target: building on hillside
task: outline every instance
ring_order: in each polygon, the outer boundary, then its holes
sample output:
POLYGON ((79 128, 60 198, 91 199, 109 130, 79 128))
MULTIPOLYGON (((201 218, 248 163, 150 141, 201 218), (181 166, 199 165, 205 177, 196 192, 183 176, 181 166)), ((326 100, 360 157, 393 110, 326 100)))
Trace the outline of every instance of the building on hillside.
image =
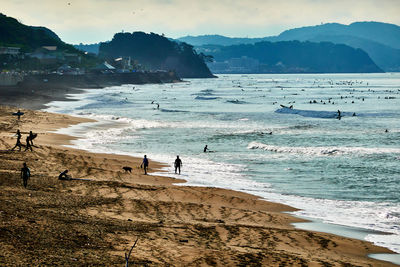
POLYGON ((73 53, 68 53, 64 51, 57 50, 57 46, 43 46, 39 48, 38 48, 32 53, 26 54, 30 57, 39 59, 42 64, 49 65, 58 63, 59 64, 80 64, 81 62, 81 57, 79 54, 73 53))
POLYGON ((222 62, 213 62, 207 63, 207 65, 213 73, 257 73, 259 68, 260 63, 259 60, 252 58, 244 56, 243 56, 239 58, 231 58, 222 62))
POLYGON ((111 65, 106 61, 102 63, 91 69, 92 72, 101 73, 114 73, 116 72, 116 68, 111 65))
POLYGON ((64 64, 57 69, 57 73, 61 75, 77 75, 84 74, 84 71, 79 68, 73 68, 67 64, 64 64))
POLYGON ((18 56, 20 53, 20 48, 18 47, 0 47, 0 55, 5 55, 18 56))
POLYGON ((42 48, 37 48, 33 53, 29 53, 26 55, 32 58, 37 58, 43 64, 54 64, 58 62, 58 58, 60 57, 54 53, 50 53, 46 50, 42 48))
POLYGON ((61 52, 57 51, 57 47, 55 46, 43 46, 39 48, 37 48, 33 53, 29 53, 26 55, 32 58, 36 58, 39 59, 42 64, 49 65, 58 63, 63 61, 64 58, 61 52))
POLYGON ((78 54, 74 53, 65 53, 63 54, 65 62, 69 63, 69 64, 73 63, 77 63, 80 64, 81 62, 81 58, 78 54))
POLYGON ((56 51, 57 50, 57 46, 42 46, 43 49, 50 51, 56 51))

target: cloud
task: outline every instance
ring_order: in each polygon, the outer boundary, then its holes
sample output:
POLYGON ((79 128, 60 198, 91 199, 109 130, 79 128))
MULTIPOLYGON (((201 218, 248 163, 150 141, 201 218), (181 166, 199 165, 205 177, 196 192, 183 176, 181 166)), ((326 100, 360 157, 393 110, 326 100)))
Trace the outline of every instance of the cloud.
POLYGON ((168 36, 176 37, 188 34, 211 34, 215 33, 233 36, 264 36, 278 33, 284 29, 329 22, 350 23, 356 21, 379 21, 400 24, 400 0, 338 0, 334 1, 316 0, 288 0, 284 1, 260 0, 218 0, 105 0, 41 0, 35 1, 13 0, 0 0, 1 12, 19 19, 24 23, 30 25, 42 25, 54 30, 64 40, 71 43, 84 42, 97 42, 111 39, 113 34, 122 30, 164 33, 168 36))

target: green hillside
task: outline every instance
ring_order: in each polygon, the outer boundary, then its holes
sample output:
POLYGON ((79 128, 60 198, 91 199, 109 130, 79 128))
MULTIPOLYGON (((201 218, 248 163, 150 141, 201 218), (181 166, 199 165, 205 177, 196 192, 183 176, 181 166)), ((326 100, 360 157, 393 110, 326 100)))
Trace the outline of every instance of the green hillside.
POLYGON ((34 27, 25 25, 21 23, 17 20, 11 17, 9 17, 3 14, 0 14, 0 46, 9 46, 20 47, 23 52, 31 52, 38 48, 42 46, 56 46, 61 49, 76 53, 79 51, 72 46, 61 41, 59 37, 52 31, 44 27, 34 27))
POLYGON ((110 42, 101 43, 99 49, 99 56, 111 60, 118 57, 130 57, 141 65, 146 69, 151 70, 175 70, 179 77, 192 78, 201 78, 214 77, 204 62, 204 55, 196 53, 192 46, 185 43, 178 43, 170 40, 163 36, 152 33, 148 34, 141 32, 135 32, 133 33, 117 33, 110 42))

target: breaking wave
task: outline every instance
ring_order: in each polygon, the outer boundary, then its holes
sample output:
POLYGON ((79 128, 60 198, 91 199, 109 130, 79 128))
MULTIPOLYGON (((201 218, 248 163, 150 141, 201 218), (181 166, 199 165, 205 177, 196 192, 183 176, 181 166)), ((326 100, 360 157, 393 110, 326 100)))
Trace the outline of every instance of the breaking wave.
POLYGON ((336 155, 359 154, 375 154, 396 153, 400 153, 400 149, 394 148, 375 148, 353 147, 300 147, 280 146, 270 145, 257 142, 250 142, 247 148, 250 149, 260 149, 273 152, 280 153, 301 154, 310 155, 325 156, 336 155))

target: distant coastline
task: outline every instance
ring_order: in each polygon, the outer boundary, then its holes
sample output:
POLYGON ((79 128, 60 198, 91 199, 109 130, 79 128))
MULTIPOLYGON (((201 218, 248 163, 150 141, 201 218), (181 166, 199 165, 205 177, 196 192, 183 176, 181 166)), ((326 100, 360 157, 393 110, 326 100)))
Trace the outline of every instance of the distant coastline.
POLYGON ((81 89, 101 88, 109 86, 116 86, 124 84, 138 84, 161 83, 169 83, 180 82, 181 78, 177 76, 175 72, 166 72, 160 71, 158 72, 145 72, 123 73, 90 73, 79 75, 40 74, 36 74, 26 75, 23 80, 14 85, 0 86, 0 104, 5 105, 38 110, 46 107, 46 104, 52 101, 68 101, 67 95, 81 92, 81 89))

